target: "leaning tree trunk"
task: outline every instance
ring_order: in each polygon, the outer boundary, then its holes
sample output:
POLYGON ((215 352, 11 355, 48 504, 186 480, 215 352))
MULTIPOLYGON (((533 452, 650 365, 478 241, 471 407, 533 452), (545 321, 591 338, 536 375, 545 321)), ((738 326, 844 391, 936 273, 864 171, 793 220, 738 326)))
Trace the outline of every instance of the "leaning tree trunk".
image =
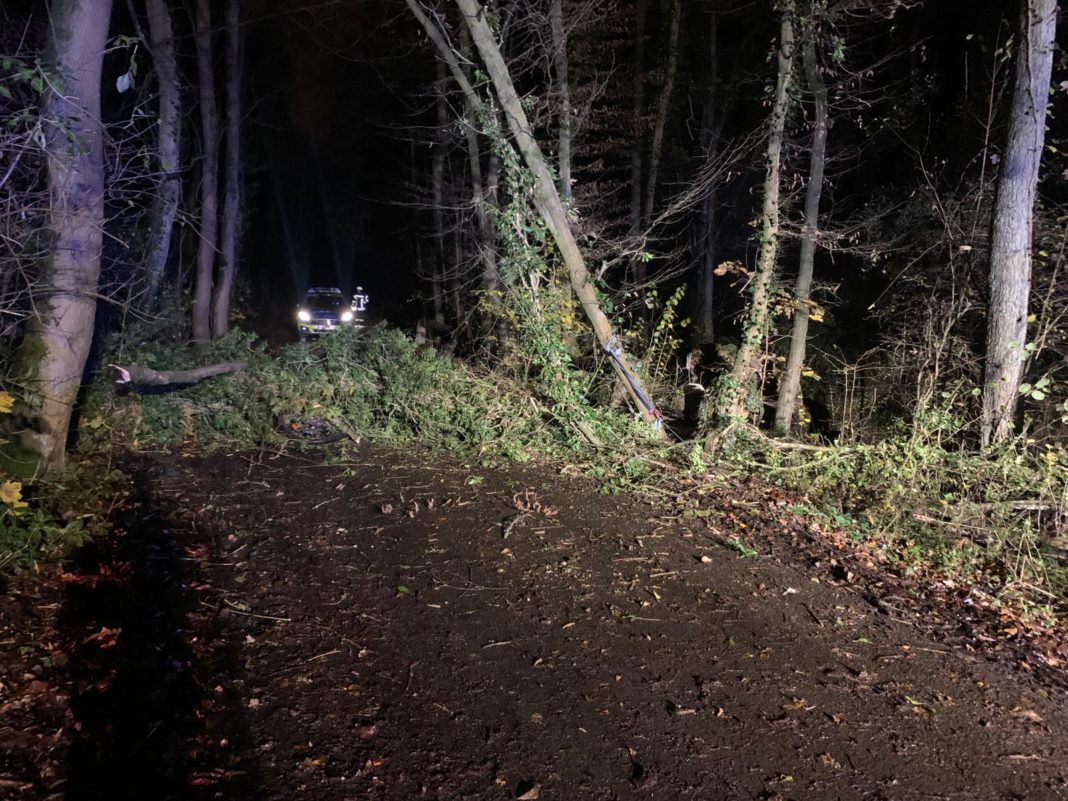
POLYGON ((1042 150, 1052 66, 1057 7, 1056 0, 1021 0, 1022 12, 1020 39, 1017 48, 1014 84, 1008 140, 1003 156, 994 213, 990 260, 990 288, 981 433, 983 445, 1002 442, 1011 435, 1024 361, 1031 275, 1032 219, 1042 150))
POLYGON ((49 60, 62 80, 62 92, 51 82, 44 105, 50 211, 48 228, 53 246, 43 265, 34 300, 37 315, 21 347, 21 376, 29 399, 31 432, 24 442, 38 457, 43 471, 62 469, 71 416, 92 342, 101 263, 104 217, 104 175, 100 96, 102 66, 111 12, 111 1, 55 0, 50 9, 49 60))
MULTIPOLYGON (((761 351, 770 324, 769 304, 771 287, 778 250, 780 219, 780 188, 781 154, 791 79, 794 44, 793 33, 794 0, 782 0, 781 30, 778 51, 777 78, 769 124, 769 138, 766 156, 766 170, 759 250, 755 272, 751 284, 751 297, 743 324, 742 339, 732 370, 721 392, 715 411, 728 423, 743 421, 759 412, 759 398, 755 397, 761 366, 761 351)), ((714 447, 715 439, 710 436, 707 444, 714 447)))
POLYGON ((564 25, 563 0, 551 0, 550 17, 553 46, 553 58, 558 104, 558 167, 559 189, 562 200, 566 203, 572 203, 571 155, 572 129, 567 32, 564 25))
POLYGON ((532 129, 479 0, 456 0, 496 91, 497 97, 524 162, 536 179, 535 204, 557 245, 568 271, 573 290, 589 320, 599 343, 613 355, 613 364, 638 409, 653 414, 648 394, 630 367, 599 304, 596 291, 568 221, 566 212, 541 150, 533 136, 532 129))
POLYGON ((159 89, 159 115, 157 149, 159 176, 157 193, 153 205, 146 262, 147 282, 145 304, 147 308, 155 308, 168 261, 173 225, 178 209, 181 190, 181 178, 179 170, 181 126, 181 89, 171 20, 166 0, 147 0, 149 36, 159 89))
POLYGON ((794 293, 794 314, 789 353, 780 385, 774 428, 781 433, 789 433, 797 411, 801 374, 806 352, 808 326, 810 315, 809 303, 814 267, 814 255, 817 243, 819 207, 824 180, 828 126, 828 92, 819 72, 815 44, 815 32, 810 21, 803 45, 803 60, 808 83, 814 98, 813 134, 810 155, 810 169, 804 207, 798 275, 794 293))
POLYGON ((642 228, 646 228, 652 219, 662 153, 664 136, 676 74, 678 59, 678 45, 681 10, 681 0, 674 0, 671 12, 665 80, 659 96, 650 152, 648 178, 642 212, 642 228))
POLYGON ((193 318, 193 340, 202 342, 211 339, 211 308, 214 264, 217 242, 218 220, 217 176, 218 168, 218 125, 214 81, 210 0, 195 0, 195 38, 199 85, 199 98, 202 134, 201 185, 201 204, 199 241, 192 314, 193 318))
POLYGON ((240 49, 239 0, 226 0, 226 107, 227 111, 226 136, 226 164, 224 180, 224 199, 221 229, 221 266, 213 300, 213 335, 217 338, 224 336, 228 330, 233 285, 236 272, 241 210, 241 150, 240 143, 242 62, 240 49))

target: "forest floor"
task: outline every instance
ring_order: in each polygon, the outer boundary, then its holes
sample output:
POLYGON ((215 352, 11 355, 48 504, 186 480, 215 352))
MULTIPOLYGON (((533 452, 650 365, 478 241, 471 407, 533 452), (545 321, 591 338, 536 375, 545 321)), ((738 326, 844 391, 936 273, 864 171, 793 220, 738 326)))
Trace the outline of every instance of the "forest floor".
POLYGON ((1068 798, 1068 693, 1062 647, 948 582, 918 581, 874 562, 869 552, 793 513, 789 501, 755 485, 695 478, 671 498, 602 495, 596 482, 529 465, 495 469, 437 454, 364 446, 346 464, 325 464, 294 456, 155 454, 123 458, 132 491, 111 537, 93 544, 47 579, 17 579, 0 602, 0 797, 14 799, 539 799, 1028 799, 1068 798))

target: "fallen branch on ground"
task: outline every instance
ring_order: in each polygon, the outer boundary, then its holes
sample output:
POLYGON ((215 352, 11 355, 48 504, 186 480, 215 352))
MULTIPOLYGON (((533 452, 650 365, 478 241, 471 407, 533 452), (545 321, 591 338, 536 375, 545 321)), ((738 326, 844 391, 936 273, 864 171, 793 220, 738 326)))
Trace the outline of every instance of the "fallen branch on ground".
POLYGON ((163 387, 173 385, 185 385, 196 384, 209 378, 241 371, 245 365, 240 362, 226 362, 185 370, 174 370, 158 371, 132 364, 126 367, 112 364, 107 367, 108 374, 116 388, 123 387, 163 387))

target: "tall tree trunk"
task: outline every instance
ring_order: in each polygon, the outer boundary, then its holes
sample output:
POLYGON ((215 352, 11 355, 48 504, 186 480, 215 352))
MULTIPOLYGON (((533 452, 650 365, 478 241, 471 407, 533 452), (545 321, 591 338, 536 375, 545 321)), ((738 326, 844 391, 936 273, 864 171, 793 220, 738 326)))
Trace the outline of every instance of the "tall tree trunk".
POLYGON ((45 122, 50 211, 48 227, 53 247, 43 266, 34 301, 37 314, 21 347, 19 376, 31 401, 30 422, 33 432, 24 437, 25 444, 38 456, 42 470, 54 471, 63 467, 68 429, 92 341, 100 272, 104 215, 104 173, 100 99, 102 64, 111 13, 111 0, 88 3, 77 0, 57 0, 50 5, 49 60, 63 79, 63 90, 50 89, 45 97, 42 117, 45 122))
POLYGON ((236 274, 241 212, 241 144, 240 139, 242 108, 241 103, 242 67, 239 15, 239 0, 227 0, 226 15, 226 161, 224 180, 224 200, 221 229, 221 267, 213 301, 213 333, 216 338, 224 336, 228 330, 233 285, 236 274))
POLYGON ((648 227, 652 218, 662 153, 664 136, 676 74, 678 58, 678 43, 681 13, 681 0, 673 0, 669 28, 669 34, 665 80, 659 95, 649 159, 648 179, 642 211, 642 229, 648 227))
POLYGON ((781 433, 789 433, 797 410, 801 375, 805 357, 810 310, 809 304, 818 234, 819 208, 824 180, 828 126, 828 92, 820 74, 816 53, 814 24, 810 19, 802 47, 805 72, 814 101, 814 114, 809 176, 804 206, 798 274, 794 292, 794 313, 789 353, 780 385, 774 428, 781 433))
MULTIPOLYGON (((478 129, 482 104, 476 93, 464 90, 467 83, 460 86, 465 98, 466 119, 463 123, 468 153, 473 205, 476 218, 479 259, 482 264, 481 282, 490 311, 489 315, 483 315, 484 333, 490 335, 492 326, 491 317, 502 324, 504 311, 501 294, 501 283, 497 258, 497 237, 491 209, 496 207, 499 172, 498 160, 491 147, 489 165, 490 171, 484 180, 482 168, 481 151, 478 129)), ((461 31, 461 54, 464 59, 463 75, 470 81, 469 65, 472 57, 470 35, 465 25, 461 31)), ((503 324, 498 332, 503 335, 503 324)))
POLYGON ((646 0, 636 0, 636 26, 634 46, 632 125, 631 169, 630 234, 635 237, 642 228, 642 190, 644 138, 645 127, 642 120, 645 106, 644 95, 645 66, 644 62, 646 27, 646 0))
MULTIPOLYGON (((711 344, 714 340, 713 291, 717 253, 716 242, 717 209, 718 197, 717 189, 714 185, 708 187, 700 207, 699 230, 698 291, 696 321, 694 328, 694 346, 711 344)), ((714 11, 710 14, 709 41, 709 84, 706 94, 701 133, 702 155, 709 162, 717 153, 726 111, 719 108, 718 37, 718 14, 714 11)))
MULTIPOLYGON (((769 124, 769 137, 766 155, 766 170, 759 250, 755 272, 751 281, 751 296, 743 324, 742 339, 733 367, 718 400, 716 412, 729 423, 759 416, 761 399, 755 395, 761 368, 761 354, 769 326, 769 299, 779 245, 781 155, 786 115, 788 109, 794 46, 793 28, 794 0, 781 0, 781 28, 777 62, 777 78, 769 124)), ((716 441, 710 436, 708 443, 712 447, 716 441)))
POLYGON ((432 286, 435 323, 443 327, 445 323, 444 300, 446 273, 446 237, 444 216, 445 196, 444 186, 447 149, 446 137, 448 117, 444 93, 445 66, 439 63, 438 70, 436 109, 437 109, 437 135, 432 162, 432 209, 435 247, 435 262, 432 286))
POLYGON ((558 171, 560 196, 564 202, 570 204, 573 198, 571 176, 572 114, 570 92, 567 33, 564 25, 563 0, 551 0, 550 11, 550 19, 554 53, 553 56, 556 88, 559 106, 558 119, 558 171))
POLYGON ((1044 133, 1052 66, 1057 6, 1056 0, 1021 0, 1021 29, 1017 47, 1014 83, 1008 139, 1002 162, 994 213, 990 260, 990 289, 981 434, 983 444, 998 443, 1011 437, 1024 360, 1031 275, 1032 221, 1040 161, 1044 144, 1044 133))
POLYGON ((214 79, 210 0, 195 0, 195 39, 199 84, 199 98, 202 134, 200 231, 192 313, 193 321, 193 340, 202 342, 211 339, 211 306, 218 225, 218 126, 214 79))
POLYGON ((613 363, 637 408, 652 414, 651 404, 642 384, 630 367, 599 304, 596 291, 568 222, 566 212, 541 150, 531 132, 531 127, 479 0, 456 0, 491 80, 517 146, 527 166, 537 181, 535 204, 558 247, 568 271, 573 289, 589 320, 600 344, 613 355, 613 363))
POLYGON ((155 308, 168 261, 173 225, 178 210, 181 188, 180 161, 181 113, 181 90, 171 20, 166 0, 146 0, 150 42, 159 90, 159 115, 157 149, 159 176, 157 193, 153 203, 151 226, 146 256, 147 285, 145 304, 147 308, 155 308))

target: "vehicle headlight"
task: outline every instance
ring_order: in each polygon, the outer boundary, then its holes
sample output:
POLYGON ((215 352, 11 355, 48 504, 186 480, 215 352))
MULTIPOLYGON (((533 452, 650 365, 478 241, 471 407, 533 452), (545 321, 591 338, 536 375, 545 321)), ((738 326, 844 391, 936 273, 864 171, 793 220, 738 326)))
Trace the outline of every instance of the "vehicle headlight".
POLYGON ((350 310, 346 310, 341 313, 340 318, 342 322, 350 322, 353 320, 354 316, 353 312, 350 310))
POLYGON ((297 314, 299 320, 303 322, 310 322, 311 318, 311 315, 309 311, 304 309, 300 309, 297 314))

